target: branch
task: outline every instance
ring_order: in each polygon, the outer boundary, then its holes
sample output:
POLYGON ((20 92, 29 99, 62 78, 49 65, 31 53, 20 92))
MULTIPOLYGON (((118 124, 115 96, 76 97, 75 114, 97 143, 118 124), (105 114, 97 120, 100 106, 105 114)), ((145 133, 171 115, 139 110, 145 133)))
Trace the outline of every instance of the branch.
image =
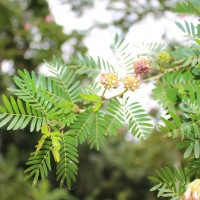
POLYGON ((173 68, 167 69, 162 73, 159 74, 146 79, 141 82, 143 83, 148 82, 152 80, 157 80, 168 72, 172 72, 176 70, 180 70, 178 69, 182 68, 182 66, 178 66, 173 68))

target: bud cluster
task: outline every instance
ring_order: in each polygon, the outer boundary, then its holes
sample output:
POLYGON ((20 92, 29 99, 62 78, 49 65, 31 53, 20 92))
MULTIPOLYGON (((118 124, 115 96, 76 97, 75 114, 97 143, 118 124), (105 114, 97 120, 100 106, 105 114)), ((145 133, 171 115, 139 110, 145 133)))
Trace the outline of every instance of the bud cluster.
POLYGON ((196 180, 190 183, 187 188, 186 192, 184 193, 183 200, 199 200, 200 198, 200 179, 196 179, 196 180))
MULTIPOLYGON (((141 56, 133 63, 135 74, 136 75, 127 75, 125 78, 121 79, 121 81, 123 84, 125 89, 128 90, 134 91, 135 89, 139 88, 140 82, 138 76, 144 76, 148 73, 151 68, 151 61, 148 57, 142 56, 141 56)), ((113 72, 111 72, 107 73, 101 74, 100 79, 100 83, 107 89, 117 88, 119 85, 120 84, 120 79, 117 74, 113 72)))
POLYGON ((151 61, 148 57, 144 56, 140 56, 137 60, 135 60, 133 64, 134 66, 135 74, 137 75, 144 76, 148 73, 151 68, 151 61))
POLYGON ((166 51, 163 51, 159 53, 157 57, 157 59, 160 63, 164 64, 168 64, 169 63, 171 59, 171 55, 166 51))
MULTIPOLYGON (((117 74, 110 72, 108 73, 101 74, 100 78, 100 82, 105 88, 109 89, 113 88, 117 88, 119 86, 120 80, 117 74)), ((122 83, 124 84, 124 88, 127 90, 131 90, 133 91, 138 88, 139 88, 140 83, 139 80, 137 80, 136 76, 130 75, 126 76, 126 77, 122 79, 122 83)))

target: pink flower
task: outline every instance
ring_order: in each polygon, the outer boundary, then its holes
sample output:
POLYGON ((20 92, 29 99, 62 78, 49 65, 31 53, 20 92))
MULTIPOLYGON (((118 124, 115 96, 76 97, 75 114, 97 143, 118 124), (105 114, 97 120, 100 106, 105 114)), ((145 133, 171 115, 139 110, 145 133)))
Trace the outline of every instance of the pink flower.
POLYGON ((136 75, 140 75, 143 76, 147 74, 151 68, 151 61, 148 57, 142 56, 140 57, 133 63, 136 75))
POLYGON ((101 74, 100 78, 100 82, 103 86, 104 84, 104 87, 109 89, 112 88, 117 88, 119 85, 119 78, 115 73, 111 72, 103 74, 101 74))
POLYGON ((53 21, 52 16, 48 15, 45 17, 45 22, 47 23, 51 23, 53 21))
POLYGON ((186 200, 190 200, 192 197, 192 192, 190 188, 188 188, 184 194, 183 199, 186 200))
POLYGON ((29 30, 30 28, 30 24, 26 23, 24 23, 23 26, 24 30, 29 30))
POLYGON ((185 14, 181 14, 178 16, 182 19, 183 19, 187 16, 185 14))
POLYGON ((134 91, 135 89, 139 88, 140 83, 135 76, 127 75, 129 76, 126 76, 123 80, 124 88, 128 90, 134 91))

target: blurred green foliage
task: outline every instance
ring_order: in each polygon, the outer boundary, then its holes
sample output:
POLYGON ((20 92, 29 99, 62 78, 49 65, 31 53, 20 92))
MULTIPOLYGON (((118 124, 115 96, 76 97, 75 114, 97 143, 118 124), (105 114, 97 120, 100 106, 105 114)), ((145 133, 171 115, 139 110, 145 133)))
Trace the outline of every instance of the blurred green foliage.
POLYGON ((56 24, 50 12, 47 2, 44 0, 15 0, 9 1, 5 0, 1 0, 0 5, 0 11, 1 15, 0 22, 0 64, 4 60, 13 60, 15 68, 19 68, 24 69, 31 70, 35 69, 38 65, 42 63, 44 59, 51 60, 53 55, 62 55, 62 45, 68 41, 72 38, 76 38, 75 46, 77 51, 85 51, 86 49, 81 43, 83 35, 75 31, 67 35, 63 33, 63 27, 56 24))
POLYGON ((134 199, 151 200, 156 198, 155 194, 148 192, 149 188, 152 186, 146 177, 155 173, 155 169, 168 165, 167 166, 180 163, 181 154, 176 149, 176 141, 171 141, 166 138, 165 139, 161 133, 152 134, 149 139, 140 142, 127 139, 126 133, 123 133, 109 139, 102 147, 100 152, 92 151, 91 153, 88 147, 83 145, 79 151, 80 159, 79 174, 76 187, 71 192, 81 200, 99 200, 103 199, 108 200, 130 200, 134 199))
POLYGON ((68 194, 68 191, 65 189, 53 189, 48 181, 46 180, 39 183, 38 186, 33 188, 30 183, 24 181, 24 176, 23 169, 19 167, 18 166, 18 161, 19 153, 16 146, 12 145, 10 145, 7 152, 5 156, 0 155, 0 172, 1 170, 0 177, 0 196, 2 200, 9 200, 13 199, 18 200, 29 200, 27 199, 34 200, 56 200, 60 199, 67 200, 75 200, 77 199, 68 194))

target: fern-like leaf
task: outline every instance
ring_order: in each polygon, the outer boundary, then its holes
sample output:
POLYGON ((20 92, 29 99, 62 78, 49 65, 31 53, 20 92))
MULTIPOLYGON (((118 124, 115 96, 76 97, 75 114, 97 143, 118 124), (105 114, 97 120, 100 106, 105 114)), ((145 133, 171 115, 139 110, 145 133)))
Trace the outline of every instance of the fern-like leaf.
POLYGON ((33 183, 34 186, 38 181, 38 180, 40 176, 43 180, 44 179, 48 176, 48 171, 52 170, 51 169, 50 158, 50 152, 51 152, 53 148, 52 144, 50 140, 45 140, 45 141, 40 150, 35 156, 35 152, 31 153, 28 162, 26 163, 29 167, 25 170, 25 173, 28 174, 25 178, 25 180, 27 180, 34 176, 33 183))
POLYGON ((184 193, 189 182, 189 179, 187 175, 188 174, 184 169, 178 168, 173 167, 172 169, 171 169, 167 167, 163 168, 159 169, 161 170, 156 170, 156 173, 158 177, 149 177, 150 180, 156 183, 156 185, 149 190, 152 191, 158 190, 158 194, 157 197, 170 197, 171 199, 172 200, 177 200, 182 199, 184 193))
POLYGON ((73 104, 65 100, 66 101, 61 101, 55 105, 53 109, 50 110, 48 114, 48 118, 52 119, 53 121, 53 123, 51 123, 51 126, 59 126, 60 129, 64 128, 65 126, 69 126, 74 123, 77 119, 77 115, 76 111, 73 111, 73 109, 74 107, 78 109, 80 108, 76 105, 73 105, 73 104))
POLYGON ((200 14, 200 4, 199 0, 190 0, 187 2, 181 2, 177 3, 176 7, 173 10, 174 12, 187 14, 191 14, 199 16, 200 14))
POLYGON ((60 186, 64 186, 62 185, 66 182, 68 188, 70 189, 73 181, 74 182, 76 181, 77 169, 78 171, 77 163, 79 162, 78 159, 77 147, 76 146, 77 142, 74 134, 71 133, 73 132, 65 132, 67 133, 63 133, 61 137, 61 142, 60 157, 61 159, 57 166, 57 173, 56 171, 57 176, 57 180, 60 180, 60 186))
POLYGON ((190 176, 194 176, 198 178, 200 177, 200 158, 196 159, 194 159, 190 160, 190 161, 187 167, 188 171, 188 173, 190 176))
POLYGON ((127 98, 124 104, 124 107, 126 118, 128 122, 129 130, 130 130, 132 135, 136 136, 138 138, 147 137, 152 131, 153 127, 151 123, 149 122, 151 121, 150 117, 146 114, 144 109, 140 106, 138 102, 130 103, 128 102, 128 98, 127 98))
POLYGON ((146 50, 146 53, 143 54, 146 55, 151 56, 156 55, 160 52, 165 50, 166 49, 166 45, 161 43, 156 43, 153 42, 149 43, 142 43, 143 48, 147 49, 146 50))
POLYGON ((100 93, 101 87, 98 83, 93 83, 95 84, 88 84, 82 89, 82 93, 87 94, 97 94, 99 91, 100 93))
MULTIPOLYGON (((172 138, 181 137, 182 139, 191 137, 191 133, 192 134, 196 132, 196 128, 194 127, 198 127, 200 124, 200 120, 194 120, 186 122, 185 123, 181 121, 179 116, 175 113, 171 111, 169 111, 171 118, 167 119, 163 118, 161 118, 164 123, 164 125, 159 125, 160 130, 165 133, 167 133, 169 137, 174 137, 172 138)), ((190 117, 186 115, 188 118, 189 121, 190 117)))
POLYGON ((182 31, 192 38, 198 38, 198 26, 196 26, 192 23, 189 24, 186 20, 184 25, 180 24, 182 23, 176 22, 176 24, 181 31, 182 31))
POLYGON ((113 117, 112 115, 106 114, 105 117, 104 122, 105 120, 105 133, 106 135, 113 136, 117 134, 119 130, 123 127, 124 124, 120 122, 117 118, 118 117, 113 117))
POLYGON ((44 77, 44 76, 39 74, 39 75, 35 76, 37 75, 32 71, 29 77, 28 74, 28 73, 25 69, 24 71, 24 75, 26 76, 22 76, 20 77, 24 80, 28 79, 26 78, 28 77, 30 81, 28 82, 32 82, 33 81, 38 88, 40 86, 42 91, 45 90, 47 94, 50 94, 50 96, 55 98, 55 102, 58 102, 62 100, 65 100, 66 95, 64 93, 62 89, 58 87, 52 79, 51 77, 44 77))
POLYGON ((91 56, 82 55, 80 54, 79 53, 78 58, 73 58, 72 61, 75 64, 71 68, 75 69, 75 73, 80 75, 85 74, 90 78, 96 78, 100 73, 105 72, 114 72, 114 68, 113 67, 109 62, 104 60, 99 57, 98 58, 96 62, 91 56))
POLYGON ((56 59, 54 56, 53 59, 52 64, 50 64, 46 63, 47 67, 54 77, 52 77, 52 79, 59 88, 65 93, 66 97, 67 100, 73 103, 77 103, 77 102, 81 101, 80 94, 80 81, 76 81, 76 78, 74 74, 74 71, 69 69, 67 66, 62 63, 60 59, 56 59))
POLYGON ((98 151, 100 147, 104 142, 105 138, 105 128, 104 113, 100 112, 98 112, 94 114, 94 117, 92 123, 91 129, 89 135, 89 140, 90 148, 93 148, 95 146, 98 151))
POLYGON ((158 100, 159 105, 160 104, 166 109, 173 110, 171 111, 175 110, 175 106, 179 97, 179 96, 183 94, 185 90, 189 91, 191 87, 194 88, 199 87, 200 83, 200 81, 199 80, 195 80, 195 76, 192 74, 190 70, 185 70, 187 71, 181 70, 177 70, 179 71, 171 72, 172 73, 169 72, 163 75, 161 79, 161 83, 156 83, 156 87, 152 90, 153 94, 152 95, 155 100, 158 100))
POLYGON ((160 104, 164 107, 163 108, 171 109, 169 110, 174 110, 175 108, 175 104, 177 100, 178 89, 176 88, 170 87, 172 86, 167 86, 163 87, 163 84, 157 83, 156 86, 157 87, 153 89, 153 92, 152 97, 156 100, 158 100, 158 104, 160 104))
POLYGON ((0 118, 1 122, 0 123, 0 127, 1 127, 8 124, 9 123, 7 130, 11 130, 11 129, 15 130, 20 129, 24 129, 30 122, 30 131, 37 130, 35 131, 39 131, 41 128, 42 124, 46 123, 48 120, 49 119, 45 116, 40 111, 33 109, 27 101, 25 107, 20 99, 17 99, 17 101, 12 97, 10 97, 10 101, 6 96, 3 96, 3 100, 5 107, 0 106, 0 118))
POLYGON ((120 128, 122 128, 125 122, 125 117, 124 112, 122 106, 123 106, 118 99, 112 99, 107 105, 107 109, 106 107, 107 114, 105 116, 105 134, 108 135, 116 135, 120 128))
POLYGON ((48 95, 49 93, 51 97, 54 97, 55 101, 55 103, 58 102, 62 101, 66 99, 66 96, 62 88, 58 87, 54 81, 53 81, 51 77, 49 77, 47 78, 41 75, 38 75, 38 79, 33 71, 32 73, 31 71, 31 76, 35 83, 36 84, 41 87, 41 90, 45 90, 48 95))
POLYGON ((110 47, 112 51, 119 63, 119 66, 123 68, 126 72, 126 74, 133 74, 133 66, 134 57, 132 53, 132 48, 130 48, 130 44, 125 42, 125 39, 123 38, 121 38, 116 34, 115 38, 114 43, 110 45, 110 47))
POLYGON ((56 98, 49 93, 48 94, 47 90, 42 88, 42 86, 36 84, 35 79, 32 78, 26 70, 22 71, 19 70, 18 72, 20 76, 21 77, 16 76, 15 75, 14 80, 19 89, 15 88, 9 88, 9 90, 13 92, 19 98, 30 104, 33 108, 42 112, 43 112, 46 116, 49 110, 53 105, 56 101, 56 98))
POLYGON ((199 86, 200 85, 200 81, 195 79, 195 77, 191 72, 191 70, 178 70, 170 73, 169 72, 164 75, 161 80, 164 85, 162 86, 172 86, 174 88, 180 88, 180 85, 184 87, 184 89, 188 88, 188 86, 193 87, 199 86))
POLYGON ((176 49, 172 54, 175 60, 175 61, 171 64, 175 66, 177 65, 181 66, 183 68, 188 68, 197 67, 198 69, 198 64, 200 60, 199 50, 200 50, 199 46, 194 46, 190 48, 182 47, 180 47, 176 48, 176 49))
POLYGON ((79 143, 83 143, 88 137, 90 134, 93 121, 95 113, 91 110, 87 110, 89 111, 86 111, 80 114, 77 119, 76 123, 74 123, 74 124, 70 126, 71 130, 75 133, 77 138, 79 142, 79 143))

